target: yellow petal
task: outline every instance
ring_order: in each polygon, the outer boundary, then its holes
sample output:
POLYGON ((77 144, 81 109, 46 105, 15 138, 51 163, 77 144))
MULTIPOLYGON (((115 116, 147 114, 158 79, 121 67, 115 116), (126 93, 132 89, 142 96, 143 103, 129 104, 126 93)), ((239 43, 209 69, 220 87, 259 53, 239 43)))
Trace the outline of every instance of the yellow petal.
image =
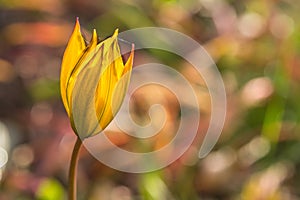
POLYGON ((126 63, 124 67, 123 75, 128 72, 131 72, 133 63, 134 53, 134 44, 132 44, 132 47, 130 55, 127 61, 126 62, 126 63))
POLYGON ((68 81, 71 74, 75 66, 83 52, 86 47, 84 40, 80 31, 80 26, 78 18, 77 18, 73 33, 72 34, 70 38, 65 51, 64 54, 62 62, 60 80, 60 87, 62 100, 66 110, 70 117, 69 106, 67 99, 66 90, 68 81))
MULTIPOLYGON (((97 51, 96 47, 97 45, 97 34, 95 28, 90 42, 88 46, 83 52, 81 56, 75 65, 67 81, 66 94, 67 102, 69 106, 69 109, 72 110, 71 108, 72 104, 71 97, 72 99, 72 94, 75 83, 78 76, 81 71, 87 64, 88 63, 91 62, 92 58, 95 54, 97 51)), ((92 64, 90 63, 89 66, 95 66, 95 64, 92 64)), ((71 112, 70 115, 71 117, 71 112)))
MULTIPOLYGON (((119 110, 119 105, 117 109, 115 106, 120 104, 113 102, 113 95, 116 89, 116 86, 122 75, 124 68, 123 60, 121 56, 116 34, 112 35, 113 43, 108 47, 109 49, 104 57, 105 63, 102 67, 104 67, 104 71, 102 72, 96 92, 96 97, 95 102, 97 114, 99 120, 99 124, 102 130, 106 128, 106 126, 110 123, 114 116, 113 110, 119 110)), ((120 93, 124 93, 127 91, 117 91, 120 93)), ((106 46, 106 43, 103 44, 106 46)))
POLYGON ((122 103, 126 94, 130 79, 131 75, 132 68, 133 64, 134 52, 134 45, 132 45, 132 49, 129 57, 124 67, 124 68, 121 79, 120 79, 115 87, 115 89, 112 96, 112 111, 113 115, 116 115, 119 110, 122 103))
POLYGON ((95 132, 100 132, 98 120, 96 113, 94 100, 95 98, 95 93, 99 79, 99 74, 102 72, 100 67, 102 62, 103 52, 103 46, 98 49, 99 50, 92 55, 94 55, 88 62, 84 60, 83 64, 82 69, 76 78, 72 92, 70 103, 71 105, 71 120, 72 126, 76 134, 82 139, 83 139, 95 132))

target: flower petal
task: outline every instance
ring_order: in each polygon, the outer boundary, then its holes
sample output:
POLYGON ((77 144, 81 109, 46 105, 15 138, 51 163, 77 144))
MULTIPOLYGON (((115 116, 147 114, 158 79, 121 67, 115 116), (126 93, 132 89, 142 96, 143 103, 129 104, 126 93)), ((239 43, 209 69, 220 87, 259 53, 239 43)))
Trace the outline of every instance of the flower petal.
POLYGON ((76 134, 82 139, 83 139, 96 132, 100 132, 98 120, 96 113, 94 101, 95 97, 95 92, 99 80, 99 76, 101 72, 101 68, 100 67, 103 59, 103 46, 99 46, 101 47, 94 53, 92 58, 88 62, 84 62, 82 69, 76 78, 76 82, 74 82, 74 86, 73 88, 70 103, 71 101, 71 120, 72 126, 76 134))
POLYGON ((115 87, 115 90, 113 91, 112 100, 112 111, 113 115, 116 115, 120 108, 126 94, 130 79, 131 75, 132 68, 133 64, 134 50, 134 45, 132 45, 132 49, 129 57, 124 67, 121 79, 118 82, 115 87))
MULTIPOLYGON (((104 58, 107 64, 102 67, 106 67, 103 72, 99 81, 99 84, 96 91, 96 95, 95 103, 100 126, 103 130, 109 124, 119 109, 127 89, 127 87, 119 87, 123 85, 118 82, 124 77, 122 77, 124 70, 124 66, 119 47, 117 39, 116 31, 112 38, 113 41, 110 47, 105 46, 111 49, 107 53, 104 58), (114 98, 114 94, 117 93, 121 98, 114 98)), ((124 80, 120 81, 124 83, 124 80)), ((129 81, 130 76, 128 76, 129 81)), ((106 45, 106 43, 103 44, 106 45)))
POLYGON ((86 47, 84 40, 80 31, 80 26, 78 18, 77 18, 75 26, 72 34, 70 38, 65 51, 64 54, 62 62, 60 80, 60 88, 62 100, 66 110, 69 116, 70 116, 69 105, 67 99, 66 91, 67 87, 67 84, 71 74, 76 64, 81 56, 83 52, 86 47))
POLYGON ((126 62, 125 66, 124 67, 123 73, 122 75, 126 74, 127 72, 131 72, 133 64, 134 52, 134 44, 132 44, 132 47, 130 55, 127 61, 126 62))
MULTIPOLYGON (((67 81, 66 94, 67 102, 69 106, 69 109, 72 110, 71 108, 72 104, 72 99, 71 101, 74 86, 77 78, 82 69, 89 63, 89 66, 95 66, 95 64, 91 64, 90 62, 95 55, 95 54, 97 51, 96 47, 97 45, 97 34, 95 28, 90 42, 87 48, 86 48, 77 62, 74 67, 70 74, 69 78, 67 81)), ((95 60, 92 61, 95 62, 95 60)), ((71 117, 71 112, 70 115, 71 117)))

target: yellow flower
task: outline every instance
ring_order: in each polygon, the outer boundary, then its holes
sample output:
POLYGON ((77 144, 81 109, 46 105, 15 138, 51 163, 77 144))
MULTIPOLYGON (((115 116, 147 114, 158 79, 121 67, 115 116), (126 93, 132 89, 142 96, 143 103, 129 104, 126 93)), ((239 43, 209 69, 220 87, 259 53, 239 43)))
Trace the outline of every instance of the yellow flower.
POLYGON ((134 51, 132 46, 132 50, 128 59, 124 65, 118 43, 118 30, 110 37, 99 43, 96 30, 93 31, 92 37, 90 43, 86 45, 85 41, 80 31, 80 25, 77 18, 74 30, 70 38, 63 57, 61 69, 60 84, 61 95, 64 106, 71 122, 72 127, 76 134, 82 139, 95 135, 105 129, 112 120, 114 116, 118 111, 125 95, 130 78, 132 68, 134 51))

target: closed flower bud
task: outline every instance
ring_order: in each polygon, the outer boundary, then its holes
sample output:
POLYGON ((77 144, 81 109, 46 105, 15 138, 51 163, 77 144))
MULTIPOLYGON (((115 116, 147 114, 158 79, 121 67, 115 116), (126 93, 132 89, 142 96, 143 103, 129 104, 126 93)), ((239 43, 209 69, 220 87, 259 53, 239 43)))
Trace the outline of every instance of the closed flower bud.
POLYGON ((123 101, 130 78, 133 62, 133 57, 134 53, 133 48, 127 61, 124 63, 120 52, 120 48, 118 42, 118 30, 110 37, 101 42, 98 42, 98 37, 95 29, 93 32, 90 43, 86 44, 84 39, 80 31, 80 25, 77 18, 74 30, 70 38, 63 57, 61 70, 60 83, 60 87, 62 100, 67 113, 70 119, 73 130, 81 139, 95 135, 103 131, 112 120, 118 111, 123 101))

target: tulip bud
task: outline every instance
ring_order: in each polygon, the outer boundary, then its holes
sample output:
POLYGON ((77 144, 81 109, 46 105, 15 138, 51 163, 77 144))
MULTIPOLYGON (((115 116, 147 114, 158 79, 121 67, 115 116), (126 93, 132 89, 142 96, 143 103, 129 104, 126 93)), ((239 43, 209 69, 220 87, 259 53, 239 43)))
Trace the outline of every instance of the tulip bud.
POLYGON ((120 48, 118 42, 118 30, 110 37, 99 43, 96 31, 94 29, 90 43, 86 45, 83 37, 80 31, 80 25, 77 18, 74 30, 70 38, 63 57, 61 70, 60 83, 60 87, 62 100, 67 113, 70 119, 73 130, 81 139, 95 135, 103 131, 112 120, 118 111, 123 101, 129 83, 133 62, 133 57, 134 53, 133 48, 127 61, 124 63, 120 52, 120 48))

